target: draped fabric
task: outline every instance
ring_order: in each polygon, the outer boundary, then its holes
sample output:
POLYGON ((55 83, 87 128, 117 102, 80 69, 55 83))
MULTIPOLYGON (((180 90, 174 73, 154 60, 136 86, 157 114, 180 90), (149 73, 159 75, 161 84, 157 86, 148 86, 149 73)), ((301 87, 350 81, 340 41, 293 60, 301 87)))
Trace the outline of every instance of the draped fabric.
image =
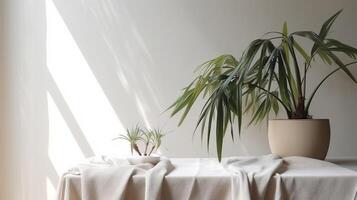
POLYGON ((180 200, 196 199, 209 200, 254 200, 265 199, 282 200, 289 199, 298 200, 315 199, 319 200, 332 199, 347 200, 356 199, 357 189, 357 172, 351 170, 329 162, 300 157, 288 157, 283 159, 273 155, 268 155, 257 157, 238 157, 224 158, 221 164, 215 158, 192 158, 162 159, 157 163, 142 163, 131 165, 124 159, 104 159, 106 164, 93 162, 89 165, 80 165, 62 176, 58 190, 58 200, 77 200, 81 199, 92 200, 107 200, 116 199, 141 200, 145 199, 180 200))

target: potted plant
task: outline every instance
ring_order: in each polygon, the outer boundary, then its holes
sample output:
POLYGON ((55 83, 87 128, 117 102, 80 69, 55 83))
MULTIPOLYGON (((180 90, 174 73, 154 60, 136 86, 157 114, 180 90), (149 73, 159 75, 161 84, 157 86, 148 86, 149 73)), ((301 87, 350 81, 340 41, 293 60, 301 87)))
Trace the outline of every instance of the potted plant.
POLYGON ((340 10, 328 19, 322 26, 319 33, 311 31, 296 31, 289 34, 286 23, 284 23, 282 32, 268 32, 261 38, 252 41, 239 60, 231 55, 222 55, 202 64, 198 69, 198 75, 188 86, 184 88, 182 93, 170 107, 172 111, 171 117, 183 110, 179 123, 182 123, 199 96, 203 96, 205 103, 201 110, 195 130, 201 126, 201 137, 206 133, 208 149, 211 133, 215 129, 217 153, 218 159, 221 160, 223 140, 226 133, 230 128, 230 134, 233 140, 235 128, 240 133, 244 114, 252 113, 249 124, 261 122, 272 111, 277 115, 280 106, 284 109, 288 120, 269 120, 268 131, 270 147, 273 153, 283 156, 303 156, 324 159, 328 150, 330 129, 328 119, 313 119, 309 112, 310 105, 317 91, 324 82, 338 71, 343 71, 353 82, 357 83, 355 78, 348 68, 356 62, 357 49, 332 38, 328 34, 334 22, 342 10, 340 10), (307 76, 312 65, 318 58, 331 68, 331 72, 324 77, 314 88, 311 93, 307 92, 307 76), (312 44, 309 51, 301 45, 299 40, 306 40, 312 44), (342 61, 341 56, 347 56, 352 61, 348 62, 342 61), (232 127, 237 124, 237 128, 232 127))
POLYGON ((138 125, 134 127, 126 130, 126 134, 121 135, 113 139, 114 140, 118 139, 125 140, 129 143, 132 156, 135 151, 139 157, 134 157, 128 158, 129 163, 134 164, 145 163, 149 163, 156 164, 161 158, 153 155, 153 152, 158 149, 161 145, 162 138, 165 136, 162 130, 158 128, 152 129, 143 128, 138 125), (140 146, 142 147, 140 150, 140 146))
POLYGON ((123 135, 123 134, 113 139, 113 140, 122 139, 120 140, 125 140, 129 143, 132 156, 134 152, 133 153, 134 149, 136 153, 140 156, 142 156, 142 154, 140 150, 138 145, 140 141, 144 141, 143 140, 142 136, 143 134, 142 128, 138 125, 135 126, 135 127, 126 130, 126 135, 123 135))

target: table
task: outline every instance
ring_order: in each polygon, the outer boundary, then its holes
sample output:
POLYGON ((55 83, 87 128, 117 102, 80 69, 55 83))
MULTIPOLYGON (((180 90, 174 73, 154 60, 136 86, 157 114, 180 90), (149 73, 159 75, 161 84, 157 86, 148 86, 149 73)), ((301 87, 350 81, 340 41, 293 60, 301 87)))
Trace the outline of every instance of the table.
MULTIPOLYGON (((317 167, 307 169, 298 163, 292 164, 288 170, 278 175, 274 175, 267 189, 268 200, 276 198, 275 191, 279 184, 284 183, 286 186, 285 190, 289 194, 289 198, 285 197, 280 197, 283 199, 325 199, 319 196, 328 196, 332 199, 341 199, 338 192, 352 193, 345 196, 355 196, 350 199, 356 199, 357 187, 357 160, 335 159, 330 161, 342 167, 341 170, 336 171, 328 169, 321 170, 317 167), (343 183, 347 185, 346 191, 335 191, 337 184, 343 183), (319 191, 322 183, 327 186, 332 190, 319 191), (304 187, 307 182, 314 187, 304 187), (299 191, 297 195, 296 191, 299 191), (323 191, 324 195, 321 195, 323 191)), ((162 199, 167 200, 198 199, 227 200, 231 200, 231 193, 234 188, 231 187, 231 174, 220 165, 215 158, 172 158, 171 161, 176 168, 166 176, 162 186, 162 199)), ((66 198, 74 200, 81 199, 81 179, 80 175, 66 174, 61 181, 64 185, 62 193, 66 194, 66 198)), ((138 199, 144 199, 145 175, 134 175, 127 187, 125 199, 133 200, 138 199)))

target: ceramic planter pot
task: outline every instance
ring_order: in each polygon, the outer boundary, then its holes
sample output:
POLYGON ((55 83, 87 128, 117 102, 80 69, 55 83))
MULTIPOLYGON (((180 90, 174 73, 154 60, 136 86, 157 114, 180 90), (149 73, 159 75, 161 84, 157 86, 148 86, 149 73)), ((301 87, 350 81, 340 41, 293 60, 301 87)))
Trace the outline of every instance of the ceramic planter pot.
POLYGON ((158 156, 134 156, 132 157, 128 157, 127 159, 129 163, 129 164, 134 165, 140 164, 149 163, 153 165, 155 165, 160 161, 160 157, 158 156))
POLYGON ((268 127, 268 136, 270 148, 273 154, 278 155, 282 157, 291 156, 300 156, 307 157, 324 160, 327 154, 329 146, 330 140, 330 128, 329 119, 288 119, 286 120, 269 120, 268 127))

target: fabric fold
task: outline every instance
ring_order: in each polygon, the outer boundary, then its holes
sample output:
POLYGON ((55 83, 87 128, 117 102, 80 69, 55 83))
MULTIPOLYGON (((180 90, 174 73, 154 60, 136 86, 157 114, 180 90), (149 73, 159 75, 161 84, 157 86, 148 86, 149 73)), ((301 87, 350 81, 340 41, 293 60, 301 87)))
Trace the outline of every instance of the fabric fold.
POLYGON ((280 157, 273 155, 268 155, 252 158, 244 158, 234 157, 223 160, 223 165, 231 174, 232 199, 239 200, 261 199, 265 199, 267 189, 270 181, 275 173, 281 170, 281 168, 283 165, 283 161, 280 157))
POLYGON ((58 200, 86 200, 103 199, 107 200, 116 199, 142 200, 146 199, 151 200, 169 199, 178 200, 188 199, 223 200, 247 200, 272 199, 279 200, 292 199, 297 200, 314 199, 318 200, 331 199, 338 199, 345 200, 356 199, 357 189, 357 172, 325 161, 301 157, 287 157, 281 158, 271 155, 256 157, 233 157, 224 159, 221 164, 215 158, 199 159, 169 159, 162 158, 154 160, 143 159, 137 160, 115 159, 107 157, 94 158, 72 169, 61 178, 58 191, 58 200))
MULTIPOLYGON (((161 200, 161 191, 163 180, 166 174, 170 173, 174 168, 169 159, 162 157, 156 164, 139 160, 138 164, 132 165, 125 159, 116 159, 103 156, 101 157, 96 157, 88 159, 88 162, 77 166, 69 170, 66 174, 81 175, 81 200, 111 200, 124 199, 128 184, 132 177, 136 175, 141 175, 145 176, 145 200, 161 200)), ((66 196, 59 192, 57 198, 59 200, 69 200, 66 196)), ((59 188, 66 186, 64 185, 60 185, 59 188)))

